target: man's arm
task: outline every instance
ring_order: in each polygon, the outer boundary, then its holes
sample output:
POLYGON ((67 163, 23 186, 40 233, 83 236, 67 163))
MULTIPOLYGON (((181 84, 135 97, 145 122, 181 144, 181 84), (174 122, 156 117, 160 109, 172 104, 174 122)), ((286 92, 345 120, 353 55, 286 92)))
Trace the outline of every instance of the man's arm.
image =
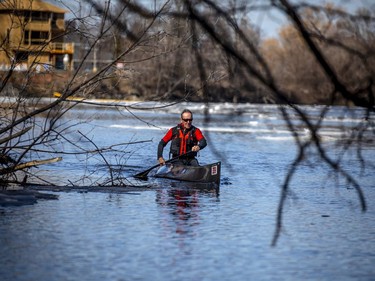
POLYGON ((172 127, 167 133, 160 141, 158 145, 157 154, 157 159, 160 164, 163 165, 165 164, 165 161, 163 157, 163 152, 164 148, 169 141, 171 140, 172 136, 172 127))
POLYGON ((200 129, 198 128, 197 127, 195 132, 196 138, 198 142, 199 150, 200 150, 206 147, 207 146, 207 142, 200 129))
POLYGON ((162 140, 161 139, 158 145, 157 154, 157 159, 160 159, 158 158, 163 157, 163 152, 164 148, 166 145, 166 143, 162 140))
POLYGON ((200 148, 201 149, 205 148, 207 146, 207 142, 205 138, 203 137, 199 142, 198 140, 198 145, 200 148))

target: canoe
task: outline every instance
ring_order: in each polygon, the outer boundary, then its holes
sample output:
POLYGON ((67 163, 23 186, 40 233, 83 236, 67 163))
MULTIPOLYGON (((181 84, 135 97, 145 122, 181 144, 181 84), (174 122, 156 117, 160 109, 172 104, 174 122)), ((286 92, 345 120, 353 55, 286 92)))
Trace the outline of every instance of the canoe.
POLYGON ((194 182, 205 183, 213 183, 219 185, 220 183, 221 162, 218 162, 210 164, 201 166, 185 166, 180 164, 168 163, 158 169, 153 177, 161 178, 165 178, 177 180, 182 181, 194 182))

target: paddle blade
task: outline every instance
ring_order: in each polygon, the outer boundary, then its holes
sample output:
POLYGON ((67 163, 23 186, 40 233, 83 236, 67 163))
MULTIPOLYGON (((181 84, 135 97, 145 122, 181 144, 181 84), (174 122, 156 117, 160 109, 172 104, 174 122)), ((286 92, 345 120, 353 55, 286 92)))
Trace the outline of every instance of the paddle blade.
POLYGON ((150 171, 155 168, 159 166, 160 165, 156 165, 152 167, 133 176, 135 178, 141 179, 143 180, 147 180, 148 177, 147 176, 150 171))
MULTIPOLYGON (((147 176, 149 172, 155 168, 159 167, 160 165, 161 164, 157 164, 144 171, 133 176, 134 177, 140 179, 142 179, 147 180, 147 176)), ((167 163, 168 163, 180 158, 181 157, 188 155, 194 152, 190 151, 186 153, 170 159, 164 162, 167 163)))
POLYGON ((148 178, 148 171, 147 173, 144 172, 137 174, 132 177, 143 180, 147 180, 148 178))

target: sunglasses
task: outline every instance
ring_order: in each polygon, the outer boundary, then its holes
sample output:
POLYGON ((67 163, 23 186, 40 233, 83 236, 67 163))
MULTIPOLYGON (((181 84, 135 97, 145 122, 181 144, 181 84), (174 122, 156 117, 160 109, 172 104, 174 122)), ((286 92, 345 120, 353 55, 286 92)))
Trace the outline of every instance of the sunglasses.
POLYGON ((181 119, 185 122, 192 122, 194 120, 192 119, 181 119))

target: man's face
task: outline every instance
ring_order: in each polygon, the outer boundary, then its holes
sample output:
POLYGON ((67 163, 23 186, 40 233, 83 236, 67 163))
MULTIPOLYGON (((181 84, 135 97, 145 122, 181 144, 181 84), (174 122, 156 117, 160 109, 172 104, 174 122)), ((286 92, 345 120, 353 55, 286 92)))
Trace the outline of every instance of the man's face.
POLYGON ((183 125, 185 129, 190 129, 192 124, 193 119, 192 118, 192 114, 187 112, 183 113, 181 121, 181 122, 183 125))

